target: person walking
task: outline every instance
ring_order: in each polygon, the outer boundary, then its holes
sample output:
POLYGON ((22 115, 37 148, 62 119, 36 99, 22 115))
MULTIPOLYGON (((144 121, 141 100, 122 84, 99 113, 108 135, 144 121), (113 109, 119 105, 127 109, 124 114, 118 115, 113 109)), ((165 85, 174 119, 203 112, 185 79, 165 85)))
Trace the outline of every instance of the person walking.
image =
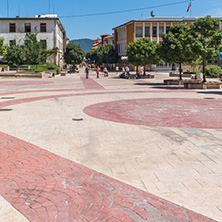
POLYGON ((86 79, 88 79, 89 71, 88 65, 86 65, 85 71, 86 75, 86 79))
POLYGON ((96 69, 97 78, 99 78, 99 73, 100 69, 98 65, 96 69))
POLYGON ((116 67, 116 77, 118 75, 119 71, 119 67, 117 65, 116 67))

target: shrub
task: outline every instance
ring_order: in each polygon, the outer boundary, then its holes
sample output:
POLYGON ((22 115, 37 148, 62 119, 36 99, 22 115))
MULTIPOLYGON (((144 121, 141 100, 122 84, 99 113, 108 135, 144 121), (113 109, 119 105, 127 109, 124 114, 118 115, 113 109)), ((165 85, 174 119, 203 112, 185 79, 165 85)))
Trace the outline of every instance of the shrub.
POLYGON ((222 76, 222 71, 219 67, 215 66, 207 66, 206 69, 206 75, 212 78, 219 78, 220 76, 221 74, 222 76))
POLYGON ((195 74, 202 73, 202 71, 185 71, 182 73, 187 74, 195 74))

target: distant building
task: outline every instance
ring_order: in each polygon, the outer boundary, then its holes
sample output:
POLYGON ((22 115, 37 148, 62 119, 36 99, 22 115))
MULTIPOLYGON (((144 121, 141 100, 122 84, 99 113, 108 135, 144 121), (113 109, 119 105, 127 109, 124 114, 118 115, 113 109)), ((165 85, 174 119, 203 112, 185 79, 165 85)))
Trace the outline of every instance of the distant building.
POLYGON ((114 35, 110 35, 106 33, 102 35, 101 34, 101 38, 98 38, 93 40, 94 42, 91 49, 96 49, 101 46, 104 45, 109 44, 113 45, 114 48, 114 35))
MULTIPOLYGON (((126 54, 126 47, 130 42, 134 42, 139 39, 144 37, 149 39, 152 41, 161 42, 162 40, 162 34, 164 33, 168 33, 170 27, 179 24, 185 24, 190 25, 198 19, 200 19, 196 17, 151 17, 147 18, 135 20, 132 20, 128 22, 113 28, 114 32, 114 42, 115 48, 119 56, 125 56, 126 54)), ((222 26, 222 17, 218 18, 221 22, 221 28, 222 26)))
POLYGON ((61 23, 57 15, 38 15, 34 17, 26 17, 6 18, 0 18, 0 37, 4 37, 4 44, 8 44, 9 46, 12 44, 17 44, 22 45, 28 38, 26 33, 37 33, 37 38, 42 44, 45 49, 50 50, 58 47, 58 53, 55 55, 51 55, 46 61, 54 63, 58 66, 62 66, 63 62, 63 53, 65 52, 67 39, 66 34, 65 28, 61 23))
MULTIPOLYGON (((124 56, 126 56, 126 47, 129 43, 134 42, 139 39, 142 38, 147 38, 158 43, 162 41, 162 34, 164 33, 168 33, 171 26, 173 26, 179 24, 185 24, 190 25, 198 19, 200 19, 197 17, 150 17, 136 20, 132 20, 123 24, 113 28, 114 32, 114 46, 117 53, 119 57, 124 56)), ((170 68, 170 66, 172 65, 163 63, 156 67, 157 68, 170 68)), ((222 30, 222 17, 218 18, 221 22, 220 27, 222 30)))

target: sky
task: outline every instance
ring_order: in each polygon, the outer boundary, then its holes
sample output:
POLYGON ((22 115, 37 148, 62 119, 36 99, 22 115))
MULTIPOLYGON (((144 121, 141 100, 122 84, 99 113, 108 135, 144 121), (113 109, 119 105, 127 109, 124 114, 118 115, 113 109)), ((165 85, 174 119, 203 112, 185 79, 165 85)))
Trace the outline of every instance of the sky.
MULTIPOLYGON (((173 16, 190 17, 190 12, 187 12, 187 8, 189 4, 190 0, 138 0, 134 1, 130 0, 98 0, 94 1, 90 0, 37 0, 39 1, 31 0, 1 0, 0 14, 0 18, 4 18, 8 16, 12 18, 19 15, 21 17, 34 17, 35 15, 52 14, 57 14, 61 22, 65 27, 69 39, 89 38, 94 39, 105 33, 112 34, 113 32, 112 28, 132 20, 150 17, 150 12, 153 11, 153 14, 157 17, 173 16), (94 14, 94 16, 66 17, 67 16, 86 15, 87 14, 94 14), (109 12, 115 12, 119 11, 122 13, 109 14, 109 12), (158 7, 162 5, 170 4, 173 3, 173 5, 158 7), (142 10, 134 10, 132 9, 147 8, 142 10), (124 10, 133 10, 129 12, 124 12, 124 10), (100 13, 105 13, 102 15, 96 15, 100 13)), ((209 15, 216 17, 222 17, 222 0, 195 0, 191 2, 191 16, 196 17, 201 17, 209 15)))

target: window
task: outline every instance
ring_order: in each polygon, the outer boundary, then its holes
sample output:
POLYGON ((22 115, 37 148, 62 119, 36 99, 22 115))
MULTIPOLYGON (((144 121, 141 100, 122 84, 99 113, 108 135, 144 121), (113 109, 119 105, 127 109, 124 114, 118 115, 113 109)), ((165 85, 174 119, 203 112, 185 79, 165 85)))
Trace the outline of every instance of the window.
POLYGON ((16 32, 16 24, 14 23, 10 23, 9 26, 9 32, 16 32))
POLYGON ((136 37, 142 37, 142 26, 136 26, 136 37))
POLYGON ((150 37, 150 27, 145 27, 145 37, 150 37))
POLYGON ((13 46, 17 45, 16 44, 16 40, 10 40, 9 43, 10 47, 13 46))
POLYGON ((168 25, 166 28, 166 33, 168 33, 170 29, 170 27, 168 25))
POLYGON ((46 23, 40 23, 40 32, 46 32, 46 23))
POLYGON ((25 23, 25 32, 31 32, 31 23, 25 23))
POLYGON ((165 27, 161 26, 159 28, 159 36, 161 37, 164 32, 164 28, 165 27))
POLYGON ((40 41, 42 48, 46 49, 47 47, 47 41, 45 40, 40 40, 40 41))
POLYGON ((152 27, 153 35, 153 37, 157 37, 157 27, 152 27))

